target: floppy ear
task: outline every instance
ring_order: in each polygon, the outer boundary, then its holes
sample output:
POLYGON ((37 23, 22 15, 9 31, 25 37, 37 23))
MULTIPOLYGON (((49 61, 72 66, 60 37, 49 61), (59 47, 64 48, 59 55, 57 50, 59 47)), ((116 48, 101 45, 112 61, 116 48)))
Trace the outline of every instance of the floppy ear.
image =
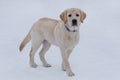
POLYGON ((80 20, 83 24, 83 22, 86 17, 86 13, 80 10, 80 16, 81 14, 80 18, 80 20))
POLYGON ((61 13, 60 16, 61 20, 65 23, 67 22, 67 11, 65 11, 61 13))

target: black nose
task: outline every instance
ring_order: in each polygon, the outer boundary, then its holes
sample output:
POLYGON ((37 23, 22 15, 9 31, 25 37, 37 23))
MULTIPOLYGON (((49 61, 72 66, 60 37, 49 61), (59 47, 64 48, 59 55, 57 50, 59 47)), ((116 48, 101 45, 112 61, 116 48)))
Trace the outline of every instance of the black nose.
POLYGON ((77 26, 77 21, 78 20, 74 19, 72 21, 72 26, 77 26))

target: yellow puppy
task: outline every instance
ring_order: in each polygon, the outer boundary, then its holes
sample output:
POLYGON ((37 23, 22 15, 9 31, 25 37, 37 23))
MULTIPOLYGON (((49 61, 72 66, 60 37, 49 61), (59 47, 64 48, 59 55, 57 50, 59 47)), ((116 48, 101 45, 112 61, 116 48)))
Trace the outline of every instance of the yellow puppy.
POLYGON ((60 16, 61 20, 57 20, 48 18, 43 18, 39 19, 36 23, 34 23, 31 29, 25 38, 22 42, 20 46, 20 51, 22 51, 22 50, 27 43, 31 40, 31 44, 30 59, 30 63, 31 67, 37 67, 37 65, 34 61, 34 56, 36 51, 37 51, 41 44, 43 44, 42 50, 40 51, 39 55, 41 60, 43 64, 43 66, 47 67, 51 67, 51 65, 47 63, 47 62, 44 56, 45 56, 46 51, 50 48, 51 44, 53 44, 59 47, 60 48, 63 62, 62 63, 62 69, 65 70, 68 75, 69 76, 73 76, 74 74, 71 69, 68 60, 69 56, 77 43, 78 43, 79 39, 79 27, 82 22, 83 24, 83 20, 86 18, 86 14, 82 11, 80 9, 74 8, 70 8, 72 9, 68 9, 63 12, 62 12, 60 16))

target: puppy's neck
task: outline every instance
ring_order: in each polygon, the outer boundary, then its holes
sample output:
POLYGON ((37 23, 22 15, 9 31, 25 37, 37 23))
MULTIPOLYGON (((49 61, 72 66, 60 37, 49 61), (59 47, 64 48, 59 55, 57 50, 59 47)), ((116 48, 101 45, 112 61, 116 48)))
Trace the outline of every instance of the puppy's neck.
POLYGON ((65 24, 65 27, 68 32, 73 32, 74 33, 78 31, 79 30, 74 27, 71 27, 65 24))
POLYGON ((74 26, 71 27, 65 24, 64 27, 65 32, 67 36, 72 38, 75 37, 79 36, 79 27, 77 26, 78 27, 74 26), (76 28, 75 29, 75 27, 76 27, 76 28))
POLYGON ((77 26, 68 26, 66 23, 64 26, 66 30, 67 31, 71 33, 74 33, 79 32, 79 27, 77 26))

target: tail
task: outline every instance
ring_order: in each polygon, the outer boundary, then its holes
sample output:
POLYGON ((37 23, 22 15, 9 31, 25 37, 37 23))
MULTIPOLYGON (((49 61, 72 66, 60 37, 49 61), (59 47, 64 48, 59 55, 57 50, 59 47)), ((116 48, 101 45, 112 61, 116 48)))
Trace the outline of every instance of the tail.
POLYGON ((22 42, 19 47, 19 50, 22 51, 25 46, 31 39, 30 33, 28 33, 24 40, 22 42))

